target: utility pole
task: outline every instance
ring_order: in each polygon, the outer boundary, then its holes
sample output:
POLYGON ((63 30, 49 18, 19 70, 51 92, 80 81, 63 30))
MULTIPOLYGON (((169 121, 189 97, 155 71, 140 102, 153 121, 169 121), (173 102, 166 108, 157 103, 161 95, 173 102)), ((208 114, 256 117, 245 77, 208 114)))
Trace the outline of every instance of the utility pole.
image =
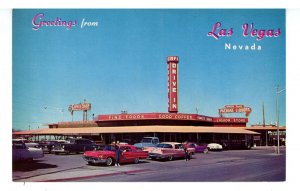
POLYGON ((279 85, 276 85, 276 119, 277 123, 276 121, 277 131, 277 154, 280 154, 279 145, 280 141, 279 140, 280 136, 279 135, 279 114, 278 99, 278 94, 285 90, 286 89, 279 90, 279 85))
POLYGON ((263 101, 262 105, 263 119, 263 127, 265 127, 265 114, 264 107, 264 103, 263 101))
MULTIPOLYGON (((264 101, 262 104, 263 120, 263 127, 265 127, 265 116, 264 105, 264 101)), ((266 146, 268 146, 268 132, 266 129, 266 146)))

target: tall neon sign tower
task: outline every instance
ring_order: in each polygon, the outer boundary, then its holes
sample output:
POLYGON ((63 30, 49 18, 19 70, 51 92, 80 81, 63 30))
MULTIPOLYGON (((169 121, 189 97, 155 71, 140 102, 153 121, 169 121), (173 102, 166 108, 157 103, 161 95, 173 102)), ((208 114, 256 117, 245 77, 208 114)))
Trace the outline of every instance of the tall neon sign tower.
POLYGON ((178 69, 179 57, 177 56, 169 56, 167 57, 168 71, 168 112, 171 113, 177 113, 178 111, 178 69))

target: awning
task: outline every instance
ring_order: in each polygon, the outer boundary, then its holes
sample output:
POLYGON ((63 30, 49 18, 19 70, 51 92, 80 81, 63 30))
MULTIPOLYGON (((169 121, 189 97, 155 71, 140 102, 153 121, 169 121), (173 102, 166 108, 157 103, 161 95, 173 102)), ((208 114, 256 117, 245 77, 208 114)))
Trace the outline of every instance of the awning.
MULTIPOLYGON (((264 130, 272 131, 276 131, 277 129, 277 127, 275 126, 264 126, 260 125, 262 126, 254 126, 248 127, 245 129, 253 131, 259 131, 261 130, 266 131, 264 130)), ((280 126, 278 129, 281 131, 286 131, 286 126, 280 126)))
POLYGON ((261 134, 256 132, 248 130, 244 127, 215 127, 193 126, 123 126, 119 127, 91 127, 69 128, 52 128, 40 129, 28 131, 24 131, 14 132, 13 135, 85 135, 107 133, 147 133, 151 132, 160 133, 218 133, 241 134, 261 134))

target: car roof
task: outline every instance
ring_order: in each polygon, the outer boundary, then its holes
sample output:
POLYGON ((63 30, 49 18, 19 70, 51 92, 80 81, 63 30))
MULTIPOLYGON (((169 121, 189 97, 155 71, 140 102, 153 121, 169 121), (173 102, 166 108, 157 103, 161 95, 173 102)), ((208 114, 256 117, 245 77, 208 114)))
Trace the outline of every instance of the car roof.
POLYGON ((17 139, 13 139, 13 141, 27 141, 27 139, 21 138, 19 139, 18 137, 17 139))
POLYGON ((145 138, 156 138, 157 139, 159 137, 142 137, 145 138))
POLYGON ((161 144, 172 144, 173 145, 177 144, 181 144, 183 143, 175 142, 161 142, 161 144))

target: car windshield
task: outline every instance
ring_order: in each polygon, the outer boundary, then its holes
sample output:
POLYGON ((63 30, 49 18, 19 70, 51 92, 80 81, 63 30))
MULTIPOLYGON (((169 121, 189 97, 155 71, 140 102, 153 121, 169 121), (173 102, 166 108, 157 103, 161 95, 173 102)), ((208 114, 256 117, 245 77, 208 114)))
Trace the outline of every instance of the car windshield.
POLYGON ((196 147, 199 146, 195 143, 190 143, 189 146, 192 147, 196 147))
POLYGON ((26 147, 26 145, 21 141, 13 141, 13 148, 18 149, 25 149, 26 147))
POLYGON ((108 151, 115 151, 115 147, 111 145, 106 145, 103 149, 103 150, 108 151))
POLYGON ((144 138, 140 141, 143 143, 151 143, 152 142, 152 138, 144 138))
POLYGON ((158 144, 157 147, 160 148, 172 148, 172 145, 168 144, 158 144))

